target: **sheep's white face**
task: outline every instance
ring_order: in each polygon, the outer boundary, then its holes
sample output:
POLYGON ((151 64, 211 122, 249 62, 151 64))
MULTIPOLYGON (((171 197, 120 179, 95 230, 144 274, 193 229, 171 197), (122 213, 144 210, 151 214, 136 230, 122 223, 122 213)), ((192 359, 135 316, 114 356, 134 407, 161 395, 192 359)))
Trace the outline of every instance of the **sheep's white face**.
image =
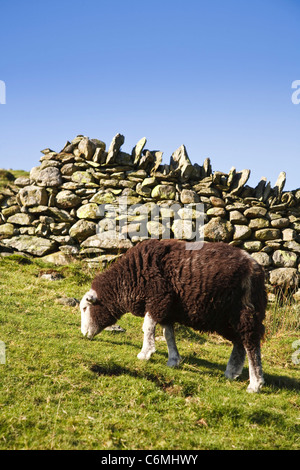
POLYGON ((91 339, 98 333, 98 329, 96 325, 92 320, 91 314, 90 310, 92 305, 98 300, 96 292, 91 288, 83 297, 80 303, 81 317, 81 331, 83 335, 91 339))

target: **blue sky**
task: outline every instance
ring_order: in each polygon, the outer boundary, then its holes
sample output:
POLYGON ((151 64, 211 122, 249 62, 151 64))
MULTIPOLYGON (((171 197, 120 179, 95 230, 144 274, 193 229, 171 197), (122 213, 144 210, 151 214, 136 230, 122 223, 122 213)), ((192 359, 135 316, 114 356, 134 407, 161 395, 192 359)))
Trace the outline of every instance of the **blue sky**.
POLYGON ((300 0, 157 0, 146 2, 131 0, 0 0, 0 79, 6 83, 6 104, 0 104, 0 168, 28 169, 39 164, 40 150, 47 147, 58 151, 78 134, 101 139, 108 145, 118 132, 125 135, 124 151, 130 151, 141 137, 147 137, 147 148, 164 152, 164 163, 169 163, 170 154, 184 143, 192 162, 201 164, 206 157, 211 157, 213 170, 228 172, 231 167, 251 169, 250 185, 255 186, 263 175, 274 184, 280 171, 287 171, 286 189, 299 188, 300 126, 300 106, 292 103, 292 82, 300 79, 300 0))

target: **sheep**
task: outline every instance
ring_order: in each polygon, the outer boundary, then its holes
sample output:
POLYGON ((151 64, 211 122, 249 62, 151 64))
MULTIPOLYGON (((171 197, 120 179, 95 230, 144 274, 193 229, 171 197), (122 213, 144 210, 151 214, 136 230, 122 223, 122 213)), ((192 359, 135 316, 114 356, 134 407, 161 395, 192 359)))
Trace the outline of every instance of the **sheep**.
POLYGON ((258 392, 264 383, 260 350, 260 344, 264 334, 263 323, 267 301, 264 278, 264 270, 251 256, 239 248, 221 242, 203 243, 195 242, 186 249, 186 242, 178 240, 162 240, 150 239, 141 242, 129 250, 102 273, 97 275, 93 281, 90 289, 84 296, 80 303, 81 315, 81 333, 90 339, 105 328, 116 323, 124 313, 129 312, 138 317, 144 317, 143 330, 144 336, 142 349, 138 355, 139 359, 148 360, 155 351, 155 328, 158 323, 162 326, 168 349, 168 366, 179 366, 181 359, 175 341, 174 324, 178 323, 203 332, 215 332, 233 343, 233 348, 225 372, 226 379, 235 379, 241 374, 246 356, 248 357, 250 383, 247 390, 251 392, 258 392))

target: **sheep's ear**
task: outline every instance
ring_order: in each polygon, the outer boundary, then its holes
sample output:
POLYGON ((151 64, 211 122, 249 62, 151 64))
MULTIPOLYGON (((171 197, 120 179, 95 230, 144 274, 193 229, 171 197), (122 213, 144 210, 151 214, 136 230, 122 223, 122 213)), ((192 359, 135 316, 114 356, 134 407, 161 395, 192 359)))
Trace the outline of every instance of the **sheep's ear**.
POLYGON ((97 298, 93 296, 90 296, 86 297, 86 302, 90 304, 95 304, 97 302, 97 298))

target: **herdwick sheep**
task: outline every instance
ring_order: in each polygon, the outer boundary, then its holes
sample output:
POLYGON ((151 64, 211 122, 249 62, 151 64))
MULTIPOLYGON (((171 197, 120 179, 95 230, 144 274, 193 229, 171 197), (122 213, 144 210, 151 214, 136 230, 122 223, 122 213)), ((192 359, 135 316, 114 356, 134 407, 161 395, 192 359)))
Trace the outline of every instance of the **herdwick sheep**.
POLYGON ((181 359, 176 346, 174 332, 174 323, 179 323, 200 331, 216 332, 233 343, 233 349, 224 375, 230 379, 235 379, 241 374, 247 352, 249 367, 250 383, 247 390, 251 392, 258 392, 264 383, 261 362, 260 343, 264 333, 263 323, 267 299, 265 289, 263 269, 249 254, 236 247, 222 243, 207 243, 195 245, 186 251, 186 242, 177 240, 155 240, 151 239, 142 242, 130 249, 104 272, 96 276, 89 291, 85 294, 80 304, 81 314, 81 332, 90 339, 105 328, 116 323, 126 311, 144 318, 143 330, 144 334, 143 347, 137 358, 147 360, 155 351, 155 327, 157 323, 161 324, 166 339, 169 356, 167 365, 177 366, 181 359))

